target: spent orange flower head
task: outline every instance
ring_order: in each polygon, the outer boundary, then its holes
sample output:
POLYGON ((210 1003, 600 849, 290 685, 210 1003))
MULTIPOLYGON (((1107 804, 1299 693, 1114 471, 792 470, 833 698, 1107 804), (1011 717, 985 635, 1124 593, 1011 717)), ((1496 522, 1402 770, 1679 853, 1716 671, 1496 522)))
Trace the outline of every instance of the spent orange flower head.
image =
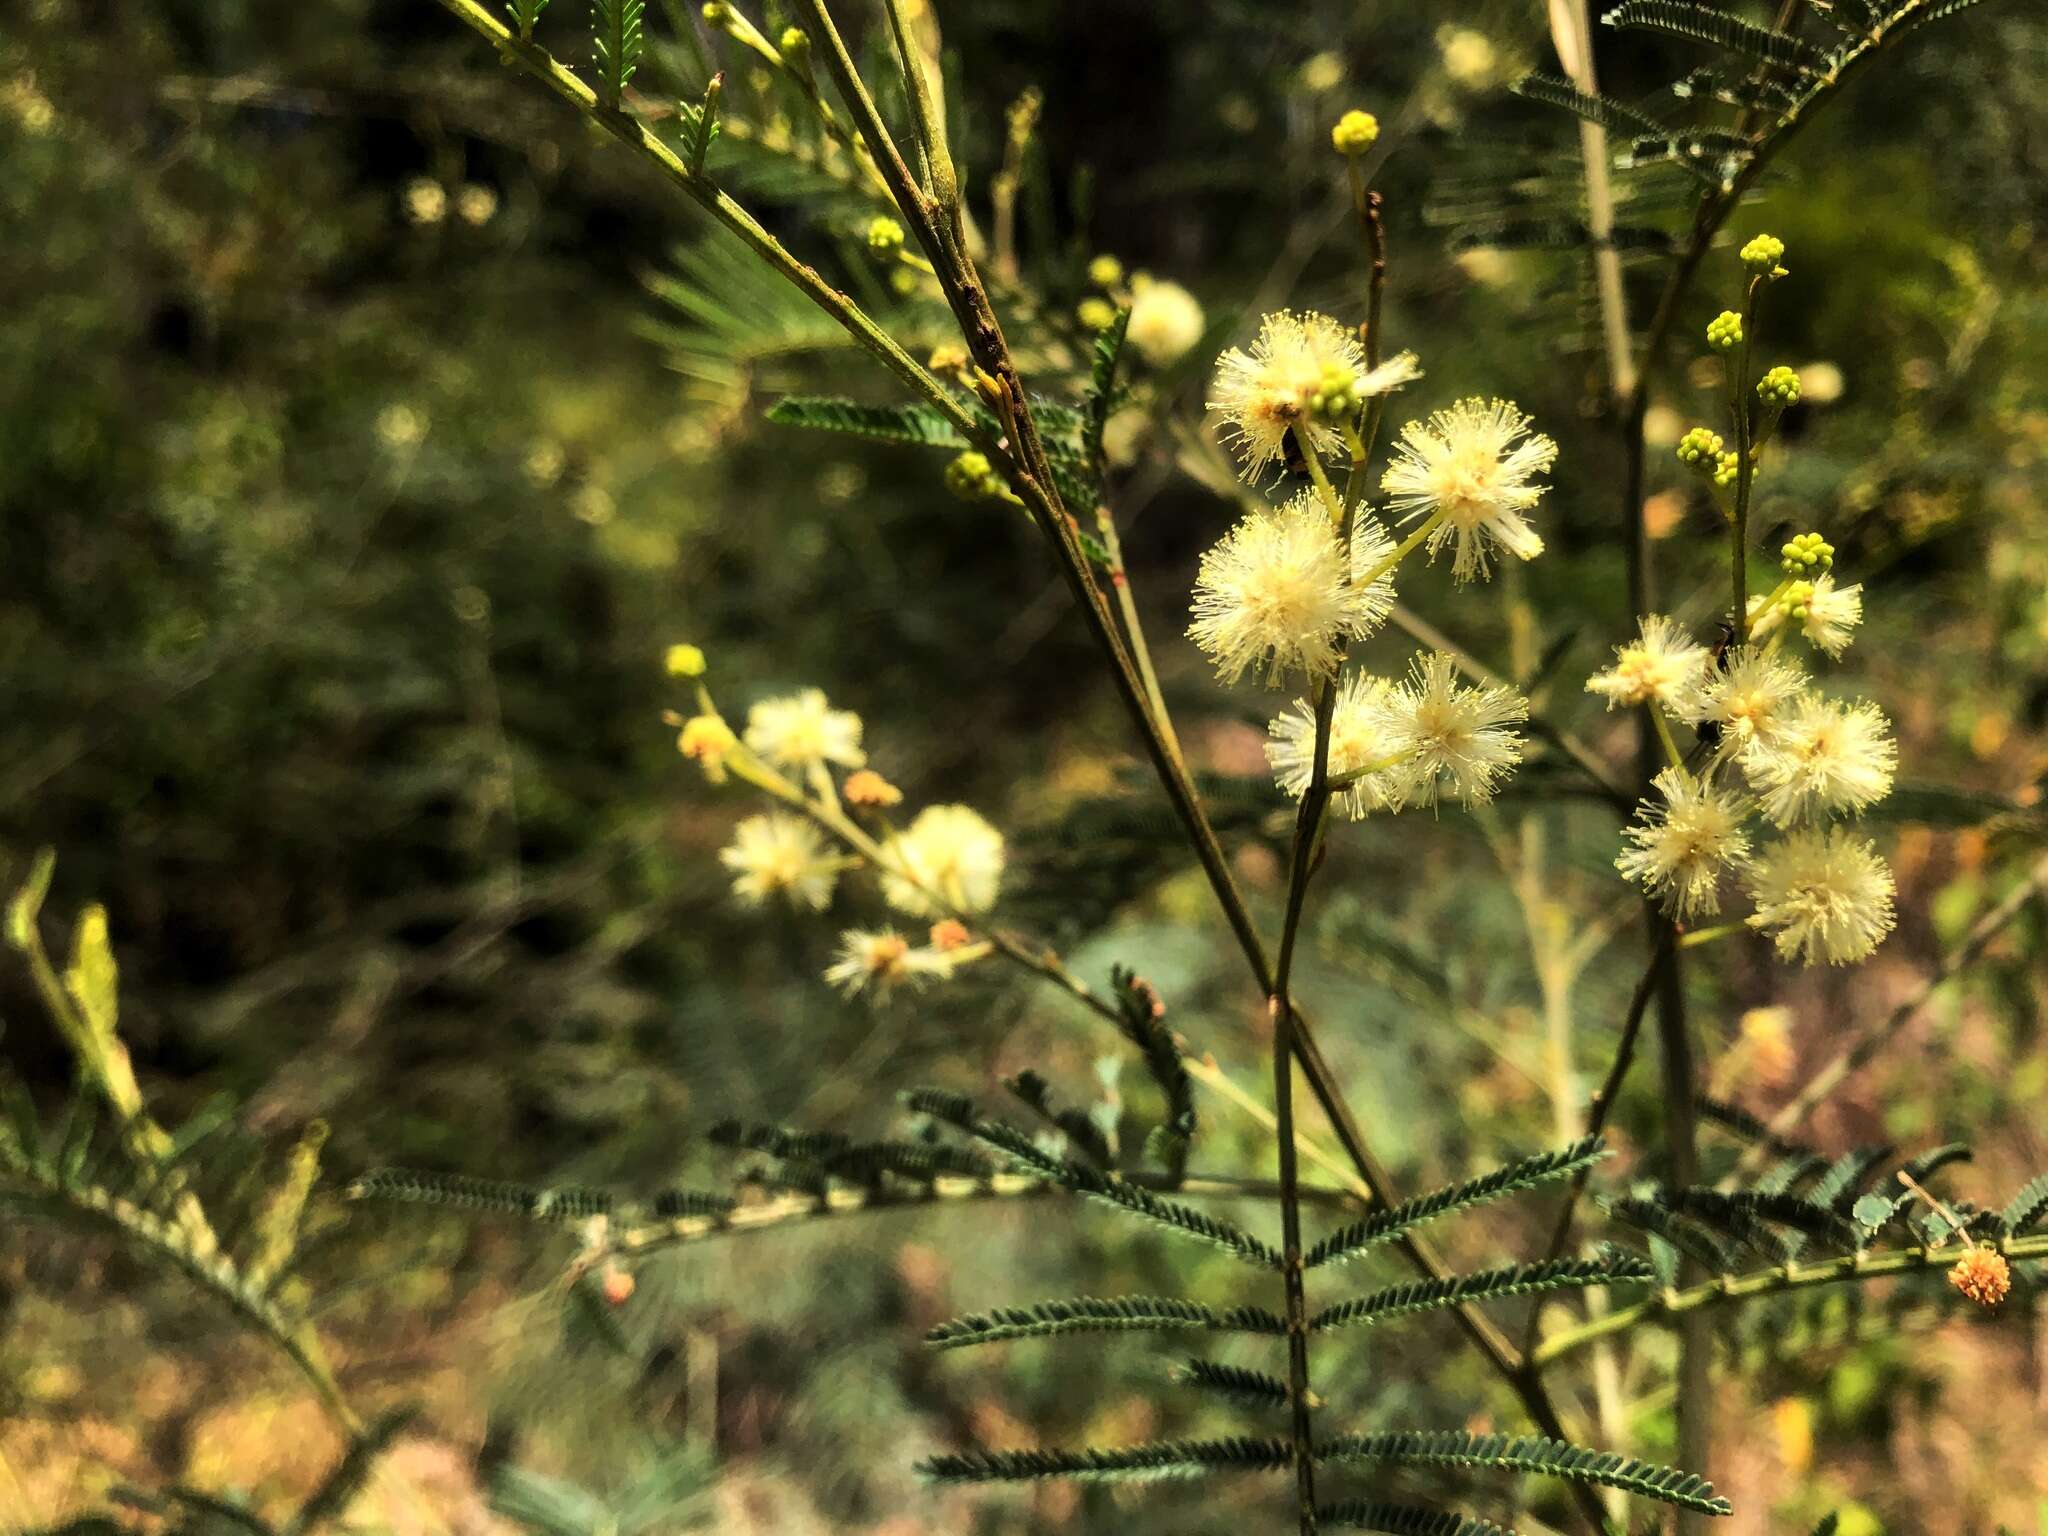
POLYGON ((871 769, 863 768, 849 775, 842 787, 843 796, 848 803, 859 806, 887 807, 900 803, 903 798, 901 790, 871 769))
POLYGON ((1959 1259, 1949 1272, 1949 1283, 1975 1303, 1988 1309, 1997 1307, 2009 1294, 2011 1287, 2010 1265, 2003 1255, 1990 1248, 1976 1247, 1959 1259))

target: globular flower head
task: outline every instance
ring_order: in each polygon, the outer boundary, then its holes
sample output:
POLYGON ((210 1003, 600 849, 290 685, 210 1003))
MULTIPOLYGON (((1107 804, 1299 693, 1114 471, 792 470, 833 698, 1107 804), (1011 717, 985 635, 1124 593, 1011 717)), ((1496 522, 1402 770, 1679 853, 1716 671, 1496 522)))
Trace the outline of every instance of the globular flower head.
POLYGON ((1392 604, 1392 580, 1383 573, 1368 583, 1354 580, 1354 574, 1367 574, 1391 546, 1379 525, 1367 517, 1358 518, 1351 551, 1347 552, 1318 493, 1305 489, 1282 507, 1252 512, 1203 557, 1198 575, 1189 636, 1210 655, 1225 683, 1235 682, 1253 667, 1263 667, 1269 686, 1292 670, 1323 678, 1335 668, 1343 642, 1371 633, 1383 621, 1392 604))
POLYGON ((825 979, 850 997, 866 994, 878 1001, 900 986, 918 986, 945 969, 944 964, 933 951, 915 948, 897 931, 888 928, 873 930, 848 929, 842 933, 835 961, 824 972, 825 979))
POLYGON ((1801 574, 1811 572, 1816 566, 1825 571, 1831 568, 1834 548, 1820 533, 1811 531, 1796 535, 1781 546, 1781 567, 1788 574, 1801 574))
POLYGON ((1740 472, 1740 456, 1736 451, 1731 450, 1717 454, 1712 471, 1712 479, 1715 487, 1726 488, 1736 483, 1740 472))
MULTIPOLYGON (((1406 760, 1408 738, 1398 735, 1402 724, 1391 705, 1394 684, 1356 671, 1346 675, 1335 696, 1330 720, 1327 771, 1331 781, 1350 777, 1350 782, 1331 797, 1334 808, 1354 821, 1375 810, 1399 809, 1411 779, 1406 760)), ((1312 781, 1315 749, 1315 712, 1313 702, 1304 698, 1271 722, 1265 752, 1279 788, 1299 800, 1312 781)))
POLYGON ((806 688, 793 695, 763 701, 750 708, 744 739, 749 749, 775 766, 800 770, 829 763, 856 769, 866 764, 861 748, 862 724, 857 713, 832 710, 822 689, 806 688))
POLYGON ((968 806, 951 804, 926 807, 908 828, 885 847, 881 878, 884 897, 894 908, 915 916, 936 917, 950 908, 973 913, 986 911, 995 903, 1007 856, 1002 834, 968 806))
POLYGON ((1112 254, 1104 253, 1092 258, 1086 271, 1089 282, 1100 288, 1109 289, 1120 283, 1124 275, 1124 267, 1120 260, 1112 254))
POLYGON ((685 721, 678 737, 678 749, 681 754, 698 762, 708 780, 715 784, 724 782, 726 775, 724 759, 739 740, 723 719, 715 715, 700 715, 685 721))
POLYGON ((850 774, 841 787, 841 793, 846 803, 863 808, 883 808, 899 804, 903 798, 902 791, 874 770, 865 767, 850 774))
POLYGON ((1768 234, 1759 234, 1743 245, 1739 252, 1739 259, 1753 274, 1775 278, 1788 275, 1780 264, 1785 253, 1785 246, 1783 240, 1768 234))
POLYGON ((1664 910, 1680 922, 1719 911, 1719 880, 1725 871, 1742 868, 1750 859, 1750 844, 1743 827, 1749 808, 1743 796, 1716 787, 1707 776, 1696 777, 1676 767, 1663 770, 1653 781, 1659 800, 1642 803, 1636 820, 1623 832, 1627 846, 1614 862, 1622 874, 1659 899, 1664 910))
POLYGON ((1586 689, 1604 697, 1609 709, 1654 703, 1668 710, 1679 708, 1693 697, 1707 673, 1711 659, 1707 649, 1693 640, 1680 624, 1662 615, 1648 615, 1640 621, 1638 639, 1616 648, 1614 666, 1587 679, 1586 689))
POLYGON ((665 653, 665 669, 668 675, 675 677, 697 678, 703 675, 707 669, 707 660, 701 648, 693 644, 679 643, 668 647, 665 653))
POLYGON ((1308 451, 1327 456, 1343 445, 1338 428, 1315 418, 1311 407, 1333 374, 1355 379, 1354 391, 1360 399, 1389 392, 1421 375, 1413 354, 1404 353, 1372 370, 1366 369, 1364 348, 1356 332, 1327 315, 1282 311, 1266 316, 1250 350, 1232 348, 1217 361, 1208 408, 1224 417, 1232 445, 1243 460, 1245 477, 1254 479, 1268 466, 1285 459, 1287 433, 1294 432, 1308 451))
POLYGON ((1839 588, 1831 575, 1823 574, 1810 583, 1796 614, 1807 638, 1814 646, 1832 659, 1838 658, 1851 642, 1853 629, 1862 621, 1863 603, 1861 583, 1839 588))
POLYGON ((1523 747, 1517 728, 1528 716, 1527 700, 1513 688, 1503 685, 1465 685, 1457 680, 1454 658, 1441 652, 1416 657, 1409 676, 1389 697, 1391 751, 1403 760, 1408 781, 1403 798, 1427 806, 1446 796, 1470 804, 1489 801, 1503 778, 1521 759, 1523 747))
POLYGON ((1742 344, 1743 336, 1742 317, 1734 311, 1724 310, 1708 323, 1706 330, 1706 340, 1713 350, 1724 352, 1731 351, 1742 344))
POLYGON ((930 925, 929 940, 932 949, 942 954, 958 950, 970 943, 971 935, 965 924, 954 918, 944 918, 930 925))
POLYGON ((1744 751, 1753 744, 1775 740, 1790 709, 1806 690, 1807 678, 1796 665, 1759 648, 1744 645, 1728 651, 1718 672, 1707 672, 1690 699, 1677 701, 1677 713, 1689 722, 1719 727, 1723 755, 1744 751))
POLYGON ((1800 399, 1801 387, 1797 373, 1787 365, 1777 365, 1768 370, 1759 380, 1756 389, 1759 398, 1768 405, 1784 408, 1800 399))
POLYGON ((870 220, 865 233, 866 242, 873 253, 885 255, 899 250, 905 242, 905 233, 899 222, 886 215, 879 215, 870 220))
POLYGON ((1379 136, 1380 127, 1375 115, 1358 109, 1345 112, 1331 131, 1332 142, 1335 149, 1346 156, 1360 155, 1370 148, 1379 136))
POLYGON ((762 905, 772 896, 780 895, 794 905, 821 911, 829 905, 840 865, 813 824, 786 812, 774 811, 747 817, 735 827, 733 843, 719 852, 720 861, 735 874, 733 891, 746 905, 762 905))
POLYGON ((2011 1287, 2011 1269, 2005 1257, 1992 1248, 1975 1246, 1952 1266, 1948 1274, 1949 1283, 1959 1292, 1975 1303, 1988 1309, 1997 1307, 2009 1294, 2011 1287))
POLYGON ((949 492, 963 500, 972 501, 987 500, 1000 495, 1003 487, 987 456, 977 450, 966 450, 947 463, 943 473, 943 481, 949 492))
POLYGON ((1867 701, 1851 705, 1809 694, 1792 705, 1770 737, 1754 741, 1742 752, 1741 765, 1767 816, 1779 826, 1789 826, 1822 815, 1859 812, 1890 792, 1896 765, 1896 748, 1881 710, 1867 701))
POLYGON ((1444 543, 1455 542, 1454 576, 1461 581, 1489 575, 1489 553, 1496 547, 1527 561, 1542 551, 1543 542, 1522 514, 1534 507, 1546 490, 1532 481, 1553 464, 1558 449, 1549 437, 1529 432, 1530 418, 1509 402, 1472 398, 1431 414, 1427 421, 1408 423, 1381 482, 1401 520, 1443 514, 1427 545, 1433 559, 1444 543))
POLYGON ((1203 336, 1207 318, 1201 304, 1190 291, 1178 283, 1154 278, 1141 280, 1142 275, 1133 278, 1129 321, 1126 336, 1129 344, 1150 367, 1167 368, 1191 351, 1203 336))
POLYGON ((1892 873, 1871 843, 1839 828, 1799 830, 1762 850, 1751 869, 1747 885, 1755 908, 1748 924, 1770 933, 1781 958, 1838 964, 1858 961, 1868 956, 1894 925, 1892 873))
POLYGON ((1695 427, 1688 430, 1678 442, 1675 452, 1680 462, 1704 473, 1710 473, 1717 465, 1724 448, 1724 438, 1706 427, 1695 427))
POLYGON ((1108 329, 1115 321, 1118 307, 1109 300, 1099 295, 1092 295, 1078 302, 1075 311, 1075 318, 1086 330, 1101 331, 1108 329))

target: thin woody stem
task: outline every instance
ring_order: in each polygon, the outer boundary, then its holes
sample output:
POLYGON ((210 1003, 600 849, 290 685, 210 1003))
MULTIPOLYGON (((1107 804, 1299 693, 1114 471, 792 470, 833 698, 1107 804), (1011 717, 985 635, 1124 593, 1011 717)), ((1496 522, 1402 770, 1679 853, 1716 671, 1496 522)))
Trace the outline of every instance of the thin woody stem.
MULTIPOLYGON (((783 274, 974 442, 1001 469, 1054 548, 1062 573, 1112 666, 1114 680, 1262 995, 1272 995, 1272 968, 1236 880, 1187 770, 1169 746, 1105 599, 1092 580, 1072 519, 1061 506, 1019 377, 981 283, 901 157, 820 0, 798 0, 798 8, 887 184, 935 267, 976 363, 989 375, 991 405, 1017 428, 1007 448, 989 437, 951 395, 848 299, 790 254, 738 206, 629 116, 603 107, 589 87, 536 46, 521 44, 479 0, 439 0, 443 6, 583 114, 657 165, 673 182, 783 274)), ((1390 1176, 1366 1142, 1304 1015, 1295 1008, 1290 1047, 1307 1083, 1365 1184, 1383 1204, 1397 1201, 1390 1176)), ((1469 1302, 1454 1309, 1456 1319, 1492 1367, 1508 1382, 1543 1434, 1562 1436, 1562 1423, 1546 1391, 1495 1323, 1469 1302)), ((1397 1245, 1423 1277, 1442 1280, 1450 1274, 1426 1239, 1410 1232, 1397 1245)))
MULTIPOLYGON (((1072 1192, 1035 1174, 997 1173, 989 1176, 945 1175, 912 1184, 832 1188, 824 1196, 808 1193, 786 1194, 744 1203, 729 1211, 662 1218, 620 1218, 589 1257, 631 1259, 686 1244, 807 1224, 818 1218, 864 1214, 933 1204, 1063 1197, 1072 1192)), ((1279 1187, 1272 1181, 1191 1174, 1176 1182, 1161 1174, 1139 1170, 1120 1174, 1127 1183, 1188 1198, 1274 1201, 1279 1187)), ((1359 1211, 1362 1202, 1346 1191, 1319 1186, 1303 1186, 1299 1197, 1305 1202, 1340 1210, 1359 1211)))
MULTIPOLYGON (((1684 1289, 1663 1291, 1638 1303, 1548 1336, 1530 1357, 1535 1366, 1546 1367, 1575 1354, 1599 1340, 1650 1323, 1679 1319, 1724 1303, 1843 1282, 1867 1280, 1947 1268, 1986 1245, 1968 1242, 1937 1247, 1914 1247, 1878 1253, 1858 1253, 1810 1265, 1789 1264, 1743 1274, 1720 1276, 1684 1289)), ((1997 1241, 1989 1247, 2014 1262, 2048 1258, 2048 1233, 1997 1241)))
POLYGON ((1301 798, 1291 854, 1288 893, 1269 1009, 1273 1038, 1273 1076, 1275 1115, 1278 1133, 1283 1235, 1282 1261, 1289 1356, 1290 1441, 1297 1482, 1301 1536, 1313 1536, 1317 1528, 1306 1309, 1299 1214, 1298 1171, 1294 1148, 1293 1063, 1294 1012, 1290 991, 1292 965, 1309 882, 1313 873, 1324 816, 1330 796, 1328 762, 1336 683, 1333 676, 1319 681, 1314 700, 1314 742, 1310 781, 1301 798))
POLYGON ((1152 715, 1166 743, 1176 758, 1185 760, 1155 672, 1111 509, 1105 500, 1096 509, 1097 531, 1109 560, 1109 575, 1133 662, 1138 671, 1152 715))

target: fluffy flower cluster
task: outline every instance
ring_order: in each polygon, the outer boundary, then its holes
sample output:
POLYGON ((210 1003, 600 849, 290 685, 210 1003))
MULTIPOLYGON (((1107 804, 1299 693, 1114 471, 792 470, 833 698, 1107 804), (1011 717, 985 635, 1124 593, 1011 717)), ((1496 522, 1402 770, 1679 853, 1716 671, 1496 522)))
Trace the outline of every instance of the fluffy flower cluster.
POLYGON ((1453 574, 1461 582, 1490 575, 1490 556, 1498 549, 1526 561, 1541 553, 1545 545, 1526 517, 1546 490, 1533 482, 1555 462, 1557 447, 1551 438, 1530 431, 1531 419, 1507 401, 1466 399, 1404 428, 1382 483, 1398 521, 1436 518, 1427 546, 1432 558, 1447 544, 1454 546, 1453 574))
POLYGON ((1270 687, 1291 671, 1322 677, 1333 672, 1344 645, 1376 631, 1391 610, 1394 593, 1387 566, 1395 548, 1382 527, 1367 515, 1358 517, 1347 548, 1318 492, 1309 488, 1280 507, 1251 513, 1201 559, 1189 636, 1211 656, 1224 682, 1233 683, 1257 667, 1270 687))
MULTIPOLYGON (((1616 866, 1682 922, 1719 912, 1723 876, 1741 876, 1752 902, 1748 924, 1770 934, 1782 958, 1845 964, 1865 958, 1893 927, 1894 879, 1872 843, 1830 820, 1857 815, 1890 793, 1898 757, 1888 722, 1873 702, 1832 699, 1817 692, 1803 669, 1771 644, 1738 645, 1717 661, 1670 618, 1643 619, 1637 639, 1617 649, 1615 664, 1586 683, 1612 706, 1643 706, 1693 727, 1699 743, 1684 765, 1670 766, 1653 781, 1656 794, 1627 829, 1616 866), (1751 828, 1759 819, 1781 835, 1757 847, 1751 828)), ((1836 649, 1815 636, 1816 648, 1830 655, 1836 649)))
POLYGON ((1342 425, 1322 418, 1313 408, 1317 397, 1328 392, 1332 380, 1344 380, 1348 397, 1361 401, 1390 392, 1421 376, 1415 356, 1404 352, 1368 371, 1363 344, 1355 330, 1324 314, 1283 311, 1266 316, 1250 350, 1230 349, 1219 359, 1207 408, 1221 415, 1249 479, 1286 458, 1288 434, 1293 433, 1305 451, 1328 457, 1344 446, 1342 425))
MULTIPOLYGON (((1416 656, 1405 679, 1342 671, 1348 646, 1377 631, 1393 608, 1393 573, 1402 556, 1425 542, 1432 553, 1453 542, 1459 579, 1485 573, 1492 550, 1533 558, 1543 545, 1526 516, 1544 493, 1533 479, 1554 461, 1556 445, 1530 431, 1528 418, 1506 402, 1469 400, 1406 426, 1382 485, 1395 515, 1427 523, 1402 546, 1361 506, 1340 502, 1322 476, 1282 505, 1249 513, 1200 563, 1189 634, 1229 684, 1256 670, 1269 687, 1299 677, 1310 693, 1271 721, 1266 753, 1279 787, 1299 799, 1315 780, 1318 694, 1329 683, 1326 773, 1334 808, 1350 818, 1443 802, 1484 803, 1521 758, 1526 701, 1510 687, 1461 683, 1453 657, 1438 653, 1416 656)), ((1357 448, 1372 399, 1421 375, 1411 354, 1367 370, 1359 335, 1327 316, 1283 311, 1266 317, 1254 346, 1220 357, 1210 397, 1251 476, 1276 462, 1357 448)))
POLYGON ((886 817, 903 793, 866 764, 859 715, 832 708, 822 690, 808 689, 753 705, 744 732, 736 736, 714 712, 687 721, 679 744, 686 755, 700 759, 715 783, 734 775, 767 790, 784 805, 741 819, 720 856, 738 900, 753 908, 780 901, 800 910, 824 911, 833 903, 841 874, 866 867, 888 906, 929 924, 929 942, 918 945, 891 927, 845 929, 825 978, 848 995, 880 1000, 898 989, 950 976, 991 951, 970 928, 998 899, 1007 850, 1002 834, 966 805, 926 806, 900 833, 886 817), (834 769, 852 769, 835 784, 834 769))
MULTIPOLYGON (((1454 659, 1440 652, 1415 657, 1409 676, 1399 683, 1357 672, 1347 675, 1333 698, 1327 766, 1334 808, 1355 821, 1374 811, 1434 805, 1445 798, 1470 805, 1489 801, 1524 750, 1517 727, 1527 718, 1527 702, 1514 689, 1500 685, 1473 686, 1458 682, 1454 659)), ((1280 788, 1300 799, 1312 781, 1316 738, 1314 702, 1304 699, 1270 723, 1266 754, 1280 788)))

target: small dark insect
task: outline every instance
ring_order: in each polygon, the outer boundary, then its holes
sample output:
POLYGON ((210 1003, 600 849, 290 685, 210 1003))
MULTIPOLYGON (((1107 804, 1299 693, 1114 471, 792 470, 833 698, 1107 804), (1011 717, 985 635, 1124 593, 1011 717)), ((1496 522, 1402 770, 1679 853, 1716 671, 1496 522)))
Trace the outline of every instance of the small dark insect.
MULTIPOLYGON (((1719 625, 1711 650, 1712 664, 1715 671, 1725 670, 1725 657, 1736 641, 1736 630, 1732 619, 1724 616, 1719 625)), ((1701 720, 1695 726, 1696 737, 1701 746, 1711 752, 1719 747, 1722 731, 1719 721, 1701 720)))

